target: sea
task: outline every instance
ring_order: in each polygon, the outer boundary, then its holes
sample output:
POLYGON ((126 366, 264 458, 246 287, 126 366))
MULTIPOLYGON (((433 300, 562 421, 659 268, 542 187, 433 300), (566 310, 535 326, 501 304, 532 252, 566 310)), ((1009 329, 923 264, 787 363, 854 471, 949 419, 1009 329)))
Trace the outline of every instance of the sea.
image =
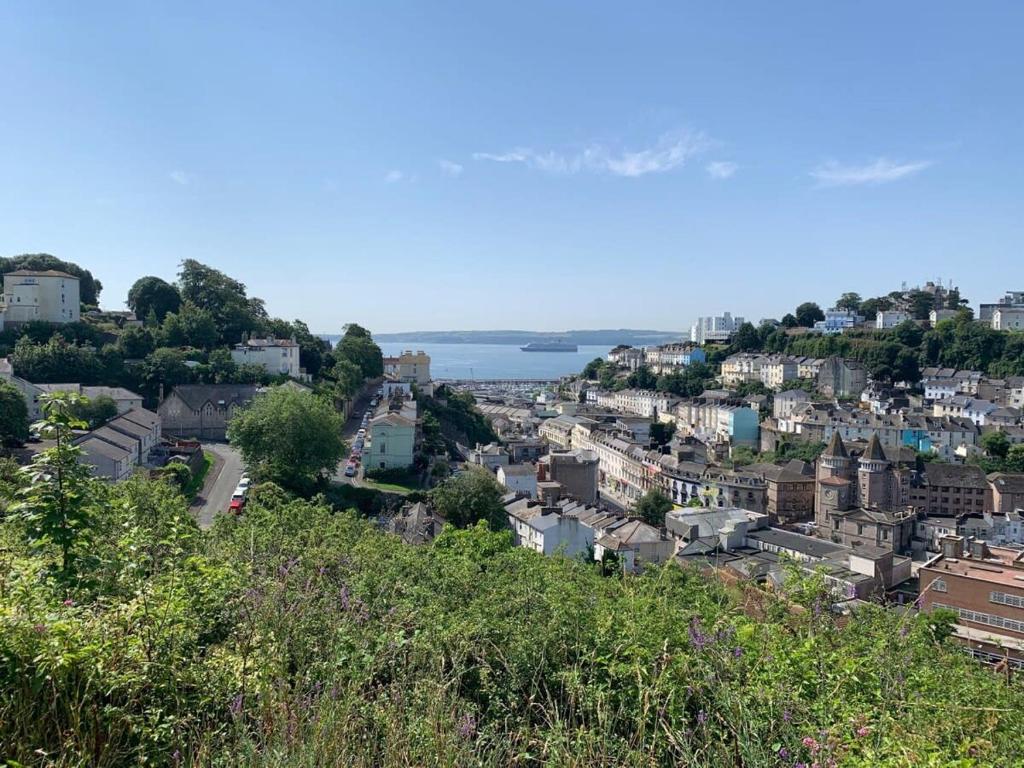
POLYGON ((421 350, 431 357, 431 376, 436 379, 556 379, 562 376, 578 373, 593 359, 607 355, 610 346, 579 346, 577 352, 522 352, 518 345, 502 344, 382 343, 381 348, 384 356, 395 356, 406 350, 421 350))

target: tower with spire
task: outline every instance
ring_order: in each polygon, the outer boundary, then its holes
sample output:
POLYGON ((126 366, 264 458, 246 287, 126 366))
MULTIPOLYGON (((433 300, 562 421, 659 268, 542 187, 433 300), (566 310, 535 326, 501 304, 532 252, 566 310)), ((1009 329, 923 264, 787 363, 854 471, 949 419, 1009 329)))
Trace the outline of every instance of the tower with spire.
POLYGON ((815 520, 820 536, 829 536, 831 513, 849 509, 854 503, 851 459, 838 431, 834 431, 831 440, 817 462, 816 479, 815 520))
POLYGON ((892 501, 890 490, 890 484, 887 472, 889 465, 876 432, 871 435, 866 448, 858 462, 858 493, 860 506, 873 508, 886 509, 890 508, 892 501))

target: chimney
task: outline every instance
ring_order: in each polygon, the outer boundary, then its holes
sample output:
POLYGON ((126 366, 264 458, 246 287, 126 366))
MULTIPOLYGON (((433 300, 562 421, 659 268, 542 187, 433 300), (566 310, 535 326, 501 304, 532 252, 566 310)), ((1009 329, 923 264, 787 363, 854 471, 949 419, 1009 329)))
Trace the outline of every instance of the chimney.
POLYGON ((953 559, 961 557, 964 551, 964 542, 963 537, 956 535, 946 535, 940 540, 941 552, 943 557, 949 559, 953 559))
POLYGON ((981 559, 987 558, 990 554, 987 545, 985 541, 976 539, 974 536, 969 541, 969 550, 972 558, 981 559))

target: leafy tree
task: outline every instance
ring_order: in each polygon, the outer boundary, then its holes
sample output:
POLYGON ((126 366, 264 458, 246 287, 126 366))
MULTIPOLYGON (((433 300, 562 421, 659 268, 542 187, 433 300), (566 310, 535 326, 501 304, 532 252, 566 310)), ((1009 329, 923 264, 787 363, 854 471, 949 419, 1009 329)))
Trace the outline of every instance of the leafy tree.
POLYGON ((58 335, 43 344, 34 344, 26 337, 19 339, 12 355, 12 363, 19 376, 35 383, 58 383, 73 382, 92 385, 99 382, 102 366, 97 354, 92 349, 70 344, 58 335))
POLYGON ((799 326, 800 324, 796 316, 791 313, 787 313, 782 317, 781 321, 781 325, 785 328, 794 328, 799 326))
POLYGON ((0 447, 15 447, 24 442, 29 437, 28 412, 27 405, 21 392, 16 388, 4 380, 0 380, 0 447))
POLYGON ((760 348, 761 344, 761 337, 759 331, 750 322, 744 322, 737 331, 732 340, 731 348, 737 352, 742 352, 755 350, 760 348))
POLYGON ((212 313, 199 307, 187 301, 177 314, 169 312, 165 317, 161 330, 162 343, 167 346, 187 346, 202 349, 210 349, 218 342, 219 334, 217 324, 212 313))
POLYGON ((176 385, 188 383, 191 379, 191 373, 185 362, 185 354, 178 350, 167 348, 159 348, 145 358, 138 368, 139 384, 143 394, 153 399, 157 396, 162 384, 166 395, 176 385))
POLYGON ((886 311, 892 308, 893 304, 892 300, 887 297, 877 297, 864 300, 861 304, 859 310, 866 320, 875 320, 879 311, 886 311))
POLYGON ((910 310, 914 318, 918 320, 928 320, 931 311, 935 305, 935 296, 931 293, 918 290, 909 291, 908 297, 910 305, 910 310))
POLYGON ((603 358, 598 357, 587 363, 582 372, 582 378, 589 380, 596 380, 607 363, 603 358))
POLYGON ((55 441, 54 447, 39 453, 25 470, 29 482, 19 490, 14 511, 20 515, 29 544, 38 552, 55 545, 60 554, 58 577, 65 582, 70 582, 77 574, 79 561, 88 553, 94 515, 101 497, 86 465, 80 461, 81 449, 72 444, 73 430, 88 426, 74 415, 86 399, 72 393, 60 392, 41 396, 40 401, 44 416, 40 431, 44 437, 55 441))
POLYGON ((893 329, 893 334, 899 342, 905 346, 914 347, 919 346, 923 338, 924 332, 920 326, 909 320, 902 323, 893 329))
POLYGON ((626 377, 625 382, 626 387, 634 389, 649 390, 654 389, 657 382, 657 378, 647 366, 639 366, 626 377))
POLYGON ((86 423, 90 429, 94 429, 106 423, 118 415, 118 408, 116 402, 108 396, 102 395, 92 399, 82 398, 73 410, 76 418, 86 423))
POLYGON ((158 324, 162 322, 169 313, 177 313, 181 305, 181 297, 176 287, 160 278, 153 276, 148 276, 137 279, 128 292, 127 304, 139 319, 148 319, 151 313, 158 324))
POLYGON ((664 446, 670 442, 675 432, 676 428, 675 422, 652 422, 650 430, 651 441, 658 446, 664 446))
POLYGON ((844 292, 835 304, 836 309, 844 310, 856 313, 860 310, 862 301, 860 294, 855 292, 844 292))
POLYGON ((266 320, 266 313, 261 300, 248 297, 244 285, 221 272, 191 259, 182 262, 179 278, 179 290, 182 300, 210 313, 218 330, 220 343, 231 344, 239 342, 244 333, 250 333, 266 320))
POLYGON ((1024 444, 1016 444, 1009 447, 1004 464, 1005 472, 1024 473, 1024 444))
POLYGON ((507 527, 507 517, 501 502, 502 488, 487 470, 477 467, 471 467, 457 476, 451 477, 429 492, 430 502, 434 510, 450 524, 459 528, 469 527, 483 521, 493 530, 502 530, 507 527))
POLYGON ((260 477, 299 493, 310 493, 333 473, 347 450, 341 436, 344 423, 342 417, 329 403, 317 396, 285 387, 275 387, 256 398, 230 421, 228 427, 228 440, 240 450, 247 465, 255 470, 260 477))
POLYGON ((665 526, 665 516, 673 507, 671 500, 658 489, 651 489, 641 497, 637 503, 634 511, 639 517, 652 526, 661 527, 665 526))
POLYGON ((45 253, 36 254, 26 254, 10 257, 0 258, 0 283, 4 274, 21 269, 36 270, 53 270, 65 272, 79 278, 79 287, 81 304, 92 306, 98 306, 102 283, 93 277, 89 271, 71 262, 67 262, 45 253))
POLYGON ((1007 458, 1010 448, 1010 442, 1006 434, 1002 430, 990 431, 981 437, 981 445, 987 455, 1000 460, 1007 458))
POLYGON ((819 305, 813 302, 804 302, 797 307, 795 311, 795 317, 799 326, 808 328, 813 327, 815 322, 824 320, 824 314, 819 305))
POLYGON ((347 359, 340 359, 330 370, 329 375, 336 381, 338 391, 342 398, 346 400, 352 399, 359 391, 362 386, 364 379, 362 371, 359 366, 347 359))
POLYGON ((148 328, 135 326, 131 326, 123 330, 117 342, 121 353, 127 359, 141 359, 155 350, 155 340, 152 333, 148 328))
POLYGON ((334 350, 334 357, 338 360, 346 360, 358 366, 366 380, 379 377, 383 374, 383 357, 379 346, 375 344, 367 331, 359 326, 353 324, 348 326, 344 335, 334 350))

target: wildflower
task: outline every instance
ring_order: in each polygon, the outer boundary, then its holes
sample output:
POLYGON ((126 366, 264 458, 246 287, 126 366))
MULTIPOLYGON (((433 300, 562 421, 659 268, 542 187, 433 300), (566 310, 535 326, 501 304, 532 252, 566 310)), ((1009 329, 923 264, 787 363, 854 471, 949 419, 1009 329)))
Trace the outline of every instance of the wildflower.
POLYGON ((172 757, 173 765, 176 766, 180 765, 182 756, 179 750, 176 748, 171 757, 172 757))
POLYGON ((347 585, 342 585, 340 593, 340 598, 341 606, 343 610, 348 611, 350 606, 350 594, 347 585))
POLYGON ((743 650, 742 647, 737 647, 733 649, 733 658, 737 659, 741 658, 743 654, 743 650))
POLYGON ((700 618, 695 616, 691 619, 689 631, 689 636, 691 644, 698 650, 703 650, 708 642, 708 638, 702 631, 700 618))
POLYGON ((66 607, 70 607, 75 605, 75 603, 73 599, 69 598, 63 601, 63 605, 66 607))
POLYGON ((869 727, 866 726, 862 726, 856 730, 857 737, 862 738, 868 735, 870 731, 869 727))
POLYGON ((698 724, 702 725, 707 722, 708 717, 707 713, 703 710, 699 710, 697 717, 698 724))
POLYGON ((907 625, 902 625, 899 632, 900 637, 906 637, 909 633, 910 629, 907 625))
POLYGON ((243 697, 240 692, 232 701, 230 705, 230 710, 233 715, 237 715, 241 712, 242 708, 243 701, 243 697))
POLYGON ((817 740, 809 736, 807 736, 802 739, 802 744, 812 752, 812 753, 817 752, 820 746, 817 740))
POLYGON ((780 759, 784 759, 788 758, 790 754, 789 750, 785 747, 781 747, 778 751, 778 756, 780 759))
POLYGON ((792 714, 790 708, 785 708, 782 715, 783 721, 787 723, 791 722, 792 718, 792 714))
POLYGON ((458 730, 460 736, 465 739, 471 738, 476 733, 476 721, 473 715, 469 713, 464 714, 459 723, 458 730))
POLYGON ((43 623, 38 623, 34 625, 34 631, 40 634, 44 634, 46 631, 46 627, 43 623))

